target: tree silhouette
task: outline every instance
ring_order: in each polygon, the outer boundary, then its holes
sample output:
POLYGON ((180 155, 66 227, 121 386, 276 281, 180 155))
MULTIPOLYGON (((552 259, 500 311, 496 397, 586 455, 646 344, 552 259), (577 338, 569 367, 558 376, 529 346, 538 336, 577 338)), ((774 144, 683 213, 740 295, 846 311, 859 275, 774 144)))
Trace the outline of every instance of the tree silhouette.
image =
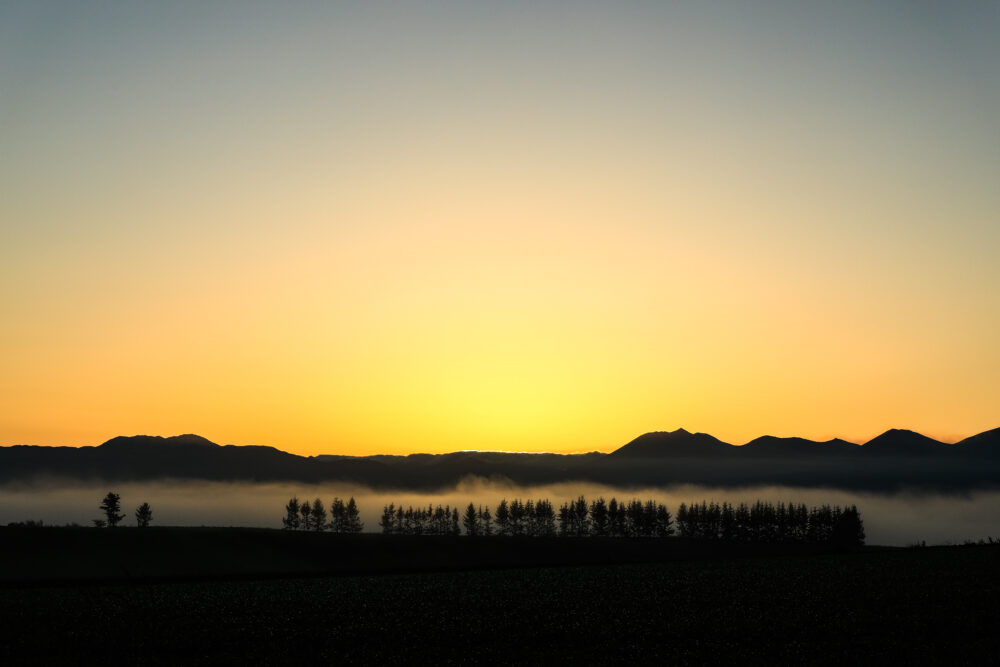
POLYGON ((602 537, 608 535, 609 523, 609 515, 607 505, 603 497, 600 497, 591 503, 590 510, 593 536, 602 537))
POLYGON ((135 510, 135 514, 138 527, 143 528, 148 527, 148 526, 152 519, 152 511, 148 502, 144 502, 135 510))
POLYGON ((488 506, 484 508, 481 505, 477 513, 479 519, 482 525, 482 534, 486 536, 493 536, 493 523, 491 511, 488 506))
POLYGON ((320 498, 316 498, 312 504, 312 529, 317 532, 325 530, 327 526, 327 512, 320 498))
POLYGON ((655 522, 655 537, 668 537, 674 533, 674 529, 672 523, 672 518, 670 513, 666 506, 660 504, 656 507, 655 522))
POLYGON ((342 533, 346 532, 346 506, 343 500, 336 496, 331 503, 330 512, 331 518, 329 528, 332 532, 338 533, 342 533))
POLYGON ((574 534, 578 536, 585 536, 590 534, 589 509, 584 497, 582 495, 573 503, 571 516, 574 534))
POLYGON ((509 520, 508 527, 510 535, 520 535, 524 534, 524 526, 525 510, 524 506, 519 499, 514 499, 510 502, 509 509, 509 520))
POLYGON ((614 496, 608 503, 608 534, 617 537, 625 536, 624 517, 624 513, 622 507, 614 496))
POLYGON ((496 513, 496 519, 497 531, 499 535, 507 535, 511 534, 509 530, 510 514, 507 501, 504 497, 498 505, 496 513))
MULTIPOLYGON (((865 534, 858 509, 824 505, 810 508, 804 505, 765 502, 758 499, 751 504, 708 501, 679 505, 675 524, 681 536, 695 539, 771 543, 797 542, 826 543, 849 547, 864 544, 865 534)), ((497 507, 497 534, 507 536, 547 537, 556 535, 573 537, 600 536, 643 538, 665 538, 675 534, 674 518, 666 506, 655 501, 635 498, 623 503, 612 497, 606 504, 602 497, 588 504, 581 495, 577 500, 562 503, 558 512, 558 532, 556 526, 557 515, 548 499, 522 501, 518 498, 501 500, 497 507)), ((404 509, 391 504, 385 506, 380 524, 384 532, 417 535, 461 535, 459 509, 441 505, 404 509)), ((476 506, 470 501, 461 520, 467 536, 494 535, 492 516, 488 507, 476 506)), ((361 532, 353 497, 347 506, 338 499, 334 499, 332 528, 345 532, 361 532)))
POLYGON ((285 508, 286 510, 286 516, 282 519, 284 529, 289 530, 295 530, 299 528, 300 524, 300 515, 299 517, 300 506, 297 497, 293 497, 289 501, 285 508))
POLYGON ((306 500, 302 502, 300 507, 301 525, 302 530, 308 531, 312 529, 312 509, 310 501, 306 500))
POLYGON ((722 506, 720 521, 720 538, 727 541, 732 541, 736 539, 737 533, 736 514, 731 504, 724 502, 722 506))
POLYGON ((480 518, 473 503, 471 501, 467 507, 463 519, 463 526, 468 536, 473 537, 480 535, 479 517, 480 518))
POLYGON ((363 532, 363 524, 360 520, 359 515, 359 510, 353 497, 348 500, 345 510, 346 528, 345 532, 354 534, 363 532))
MULTIPOLYGON (((382 529, 383 534, 391 534, 396 532, 396 512, 394 503, 384 506, 382 517, 380 518, 379 525, 382 529)), ((331 529, 333 529, 333 525, 331 521, 331 529)))
POLYGON ((677 511, 676 518, 681 537, 689 538, 693 536, 689 514, 689 510, 686 504, 682 502, 679 506, 677 511))
POLYGON ((856 506, 852 505, 851 507, 841 512, 831 532, 830 542, 839 547, 855 547, 864 545, 865 539, 865 533, 862 520, 856 506))
POLYGON ((556 516, 554 508, 551 502, 546 499, 540 499, 535 504, 534 534, 543 537, 554 536, 556 533, 556 516))
POLYGON ((124 518, 124 514, 119 514, 120 508, 120 495, 110 491, 105 497, 99 507, 106 515, 106 523, 107 527, 112 528, 116 527, 120 520, 124 518))

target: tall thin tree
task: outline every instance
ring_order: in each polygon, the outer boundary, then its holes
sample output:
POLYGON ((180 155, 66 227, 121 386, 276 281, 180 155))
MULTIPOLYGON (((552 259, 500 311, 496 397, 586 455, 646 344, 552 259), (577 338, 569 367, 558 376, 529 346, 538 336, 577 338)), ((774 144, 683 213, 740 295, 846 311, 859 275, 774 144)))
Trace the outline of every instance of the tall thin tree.
POLYGON ((123 519, 125 515, 119 513, 121 508, 120 503, 120 495, 110 491, 105 497, 99 507, 105 514, 107 527, 112 528, 116 527, 119 522, 123 519))
POLYGON ((360 519, 360 513, 353 495, 348 501, 345 509, 346 521, 346 532, 351 533, 361 533, 363 529, 363 524, 360 519))
POLYGON ((289 530, 297 530, 300 525, 300 505, 297 497, 294 497, 289 500, 285 507, 286 513, 282 520, 284 529, 289 530))
POLYGON ((143 502, 135 511, 135 515, 138 527, 143 528, 148 527, 152 519, 152 511, 148 502, 143 502))
POLYGON ((312 529, 317 532, 325 530, 327 526, 327 512, 320 498, 316 498, 312 504, 312 529))
POLYGON ((463 525, 468 536, 473 537, 480 535, 479 522, 479 517, 474 505, 471 501, 467 507, 463 519, 463 525))

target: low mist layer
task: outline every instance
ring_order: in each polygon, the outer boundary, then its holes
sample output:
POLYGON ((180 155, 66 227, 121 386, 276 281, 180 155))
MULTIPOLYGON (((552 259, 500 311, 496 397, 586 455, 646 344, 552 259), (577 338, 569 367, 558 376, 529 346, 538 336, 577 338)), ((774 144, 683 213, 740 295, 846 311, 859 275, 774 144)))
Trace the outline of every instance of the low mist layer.
POLYGON ((727 489, 690 485, 661 488, 629 488, 583 483, 565 483, 531 486, 498 483, 471 477, 449 490, 433 493, 375 491, 358 485, 273 483, 257 484, 187 481, 111 484, 101 482, 13 484, 0 486, 0 523, 34 520, 50 525, 74 523, 86 525, 103 516, 98 506, 109 490, 121 495, 125 526, 135 526, 135 508, 147 501, 153 509, 152 525, 280 527, 286 501, 293 496, 310 501, 318 497, 328 506, 334 497, 355 497, 367 532, 377 532, 382 506, 391 503, 407 506, 448 505, 464 508, 469 502, 495 508, 501 498, 548 499, 557 505, 583 494, 586 498, 651 499, 664 504, 675 514, 678 504, 705 501, 751 502, 757 499, 788 503, 857 505, 862 514, 869 544, 904 546, 925 541, 929 544, 956 543, 1000 534, 996 520, 1000 515, 1000 492, 994 491, 955 495, 897 493, 893 495, 858 493, 848 491, 769 486, 727 489))

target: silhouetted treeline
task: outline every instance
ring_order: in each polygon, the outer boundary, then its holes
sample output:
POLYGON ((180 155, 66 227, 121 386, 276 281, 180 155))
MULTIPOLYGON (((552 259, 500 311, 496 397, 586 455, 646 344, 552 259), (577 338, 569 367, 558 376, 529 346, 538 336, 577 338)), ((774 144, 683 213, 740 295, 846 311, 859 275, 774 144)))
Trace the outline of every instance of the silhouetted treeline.
MULTIPOLYGON (((469 502, 463 515, 462 525, 467 536, 483 536, 666 537, 675 534, 674 518, 666 506, 651 500, 607 501, 602 497, 589 503, 581 496, 575 500, 563 503, 557 512, 549 500, 502 499, 493 513, 486 507, 469 502)), ((865 537, 860 514, 855 506, 847 508, 826 505, 810 508, 792 503, 776 505, 758 500, 752 504, 738 504, 706 502, 679 505, 676 519, 676 531, 681 537, 730 541, 835 543, 842 545, 862 545, 865 537)), ((460 535, 458 510, 440 506, 414 509, 390 504, 384 507, 380 525, 384 534, 437 535, 460 535)))
POLYGON ((863 524, 856 506, 845 508, 826 505, 809 508, 805 504, 780 503, 776 505, 758 500, 751 505, 744 503, 737 504, 706 502, 679 505, 677 516, 677 522, 680 535, 685 537, 734 541, 769 542, 803 542, 816 543, 833 542, 846 545, 862 545, 865 538, 863 524))
POLYGON ((419 507, 415 509, 411 506, 404 510, 402 506, 397 507, 392 503, 383 508, 383 514, 379 522, 384 534, 431 535, 460 535, 458 509, 439 505, 435 508, 432 504, 425 508, 419 507))
MULTIPOLYGON (((549 499, 527 500, 502 498, 493 514, 490 509, 470 502, 463 515, 462 523, 467 536, 587 536, 664 537, 674 533, 671 514, 664 505, 649 501, 644 502, 634 499, 626 503, 613 498, 608 502, 602 497, 588 504, 582 495, 577 500, 564 503, 557 512, 549 499)), ((414 509, 390 504, 384 507, 380 526, 385 534, 460 534, 457 509, 442 506, 414 509), (451 519, 448 523, 449 510, 451 519)))
POLYGON ((336 496, 331 503, 328 522, 327 512, 320 497, 311 502, 307 500, 300 503, 296 496, 289 500, 285 508, 286 513, 282 520, 285 530, 303 530, 320 532, 326 530, 337 533, 360 533, 363 529, 363 524, 360 519, 360 513, 353 496, 346 502, 336 496))

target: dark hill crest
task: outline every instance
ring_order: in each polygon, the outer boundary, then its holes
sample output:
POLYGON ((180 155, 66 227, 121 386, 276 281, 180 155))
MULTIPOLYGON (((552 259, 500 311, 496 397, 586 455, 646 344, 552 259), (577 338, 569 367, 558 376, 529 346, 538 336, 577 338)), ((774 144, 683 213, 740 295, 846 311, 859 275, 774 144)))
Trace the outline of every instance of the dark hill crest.
POLYGON ((837 438, 826 441, 815 441, 799 437, 780 437, 765 435, 750 441, 741 447, 741 453, 763 456, 782 457, 788 456, 793 457, 811 456, 850 455, 861 449, 859 445, 837 438))
POLYGON ((160 436, 139 435, 131 436, 118 436, 103 443, 98 447, 111 449, 130 448, 194 447, 220 447, 215 443, 197 434, 184 434, 180 435, 164 437, 160 436))
POLYGON ((868 454, 873 454, 897 456, 922 456, 933 455, 947 452, 951 446, 908 429, 890 429, 862 445, 862 451, 868 454))
POLYGON ((977 458, 981 458, 1000 459, 1000 428, 997 428, 966 438, 952 446, 953 450, 959 452, 968 457, 977 458))
POLYGON ((706 433, 692 433, 682 428, 672 431, 660 431, 645 433, 608 455, 619 458, 713 458, 729 454, 736 448, 706 433))
POLYGON ((1000 428, 996 428, 964 439, 957 443, 956 446, 964 447, 971 446, 977 447, 996 448, 1000 449, 1000 428))

